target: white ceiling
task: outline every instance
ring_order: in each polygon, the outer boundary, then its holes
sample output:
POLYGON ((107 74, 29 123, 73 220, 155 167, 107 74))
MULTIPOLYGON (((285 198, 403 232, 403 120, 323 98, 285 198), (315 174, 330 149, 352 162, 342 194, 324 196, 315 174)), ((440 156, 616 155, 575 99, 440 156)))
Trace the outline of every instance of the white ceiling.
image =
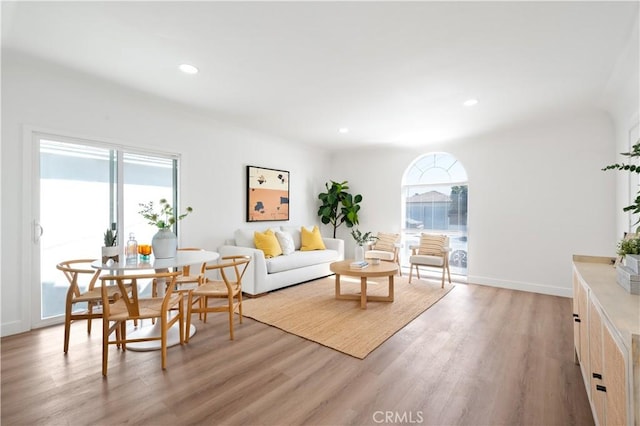
POLYGON ((215 118, 298 142, 335 148, 371 144, 421 144, 467 137, 537 117, 584 108, 599 107, 617 59, 628 40, 639 11, 638 2, 605 2, 152 2, 26 2, 2 4, 2 46, 27 53, 192 107, 215 118), (177 67, 185 62, 197 66, 201 72, 194 76, 181 73, 177 67), (473 108, 462 107, 462 101, 474 97, 481 101, 473 108), (337 133, 342 126, 351 129, 348 134, 337 133))

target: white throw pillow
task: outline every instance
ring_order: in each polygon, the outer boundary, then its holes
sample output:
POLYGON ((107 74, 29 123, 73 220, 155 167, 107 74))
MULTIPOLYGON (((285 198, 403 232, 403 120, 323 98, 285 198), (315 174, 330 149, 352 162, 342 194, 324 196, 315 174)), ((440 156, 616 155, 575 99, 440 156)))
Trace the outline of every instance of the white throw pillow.
POLYGON ((283 255, 287 255, 292 254, 295 250, 295 244, 293 238, 291 234, 287 232, 276 231, 275 235, 281 248, 283 255))
POLYGON ((300 250, 301 244, 301 234, 300 227, 285 226, 281 226, 281 230, 288 233, 293 236, 294 246, 295 250, 300 250))
POLYGON ((235 244, 239 247, 243 247, 256 248, 254 241, 254 230, 250 229, 237 229, 234 233, 235 244))

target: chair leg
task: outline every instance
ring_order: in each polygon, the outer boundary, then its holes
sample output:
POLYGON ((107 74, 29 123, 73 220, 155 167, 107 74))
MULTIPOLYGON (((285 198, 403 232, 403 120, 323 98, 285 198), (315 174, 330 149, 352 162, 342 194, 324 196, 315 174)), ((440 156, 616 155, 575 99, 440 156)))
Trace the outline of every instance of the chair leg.
MULTIPOLYGON (((191 321, 192 310, 193 298, 193 294, 190 292, 188 296, 187 308, 186 329, 190 331, 191 321)), ((185 342, 188 343, 189 341, 189 334, 191 334, 187 331, 185 338, 185 342)), ((200 316, 200 310, 198 309, 197 311, 200 316)), ((199 299, 197 302, 199 303, 199 299)))
POLYGON ((418 265, 416 264, 415 266, 418 280, 419 279, 421 279, 418 265))
POLYGON ((238 307, 239 317, 239 321, 241 324, 243 319, 242 308, 242 293, 241 290, 238 294, 238 307))
POLYGON ((229 322, 230 336, 230 340, 234 340, 233 327, 233 313, 234 309, 233 298, 229 298, 228 300, 229 308, 228 306, 229 312, 229 322))
MULTIPOLYGON (((183 301, 183 297, 181 297, 179 302, 179 306, 178 310, 179 314, 180 339, 180 343, 182 346, 185 342, 184 313, 183 301)), ((186 334, 188 335, 189 333, 187 330, 186 334)))
POLYGON ((71 312, 70 314, 71 307, 67 307, 65 315, 64 341, 64 351, 65 355, 68 352, 70 336, 71 312))
POLYGON ((121 321, 120 324, 121 345, 121 349, 124 351, 126 351, 126 321, 121 321))
POLYGON ((105 378, 107 375, 108 351, 109 325, 109 321, 103 318, 103 330, 102 337, 103 343, 102 341, 103 346, 102 357, 102 374, 105 378))
POLYGON ((441 288, 444 288, 445 279, 446 269, 446 265, 443 265, 442 270, 442 281, 441 288))
POLYGON ((161 325, 161 350, 162 370, 166 369, 167 345, 167 312, 163 312, 160 319, 161 325))
POLYGON ((451 284, 450 268, 447 262, 446 268, 447 270, 449 283, 451 284))
MULTIPOLYGON (((87 334, 91 334, 92 319, 90 316, 87 320, 87 334)), ((91 315, 93 314, 93 303, 91 302, 87 302, 88 304, 88 314, 91 315)))
POLYGON ((411 285, 412 280, 412 276, 414 264, 411 264, 410 267, 410 272, 409 281, 408 281, 411 285))

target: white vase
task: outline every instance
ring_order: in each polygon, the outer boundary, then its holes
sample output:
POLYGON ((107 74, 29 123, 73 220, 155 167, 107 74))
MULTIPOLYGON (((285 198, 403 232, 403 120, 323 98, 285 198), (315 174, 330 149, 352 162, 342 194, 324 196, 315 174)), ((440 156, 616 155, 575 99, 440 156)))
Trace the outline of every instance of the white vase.
POLYGON ((155 258, 160 259, 173 258, 176 256, 177 248, 177 238, 175 234, 169 229, 161 229, 152 237, 152 253, 155 258))
POLYGON ((363 261, 364 259, 364 247, 360 245, 356 245, 355 247, 354 258, 355 256, 355 261, 363 261))

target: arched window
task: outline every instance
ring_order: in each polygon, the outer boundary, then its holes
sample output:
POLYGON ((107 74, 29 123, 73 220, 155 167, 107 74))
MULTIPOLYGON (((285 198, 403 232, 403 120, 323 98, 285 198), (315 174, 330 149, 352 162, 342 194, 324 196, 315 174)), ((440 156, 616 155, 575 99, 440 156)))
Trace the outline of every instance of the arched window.
POLYGON ((418 158, 408 167, 403 177, 402 185, 403 223, 402 238, 404 250, 402 258, 404 266, 408 266, 408 261, 410 253, 409 246, 419 242, 420 233, 424 232, 445 234, 449 236, 452 250, 450 254, 450 264, 452 272, 467 275, 467 215, 468 181, 465 169, 457 159, 448 153, 429 153, 418 158))

